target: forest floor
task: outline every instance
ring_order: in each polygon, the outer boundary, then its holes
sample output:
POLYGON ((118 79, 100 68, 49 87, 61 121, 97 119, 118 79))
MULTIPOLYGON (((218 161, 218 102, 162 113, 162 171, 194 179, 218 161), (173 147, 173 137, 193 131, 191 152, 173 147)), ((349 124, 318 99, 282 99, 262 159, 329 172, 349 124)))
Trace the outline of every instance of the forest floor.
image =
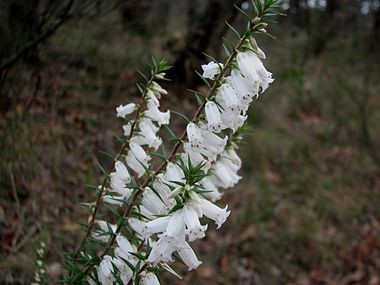
MULTIPOLYGON (((376 151, 380 152, 380 99, 378 95, 380 70, 376 60, 371 72, 364 72, 358 64, 346 60, 353 55, 342 50, 339 42, 333 44, 318 58, 301 60, 297 48, 304 43, 303 35, 293 36, 276 30, 281 46, 270 40, 260 41, 268 56, 267 66, 274 73, 275 81, 265 94, 253 103, 250 113, 251 130, 240 150, 244 165, 241 171, 242 181, 236 188, 227 190, 221 203, 227 203, 233 212, 221 230, 211 229, 207 238, 196 242, 195 246, 203 263, 197 271, 187 273, 183 265, 176 266, 184 277, 180 280, 168 274, 163 275, 164 284, 198 284, 313 285, 380 284, 380 168, 376 158, 376 151), (366 104, 365 117, 360 111, 361 104, 366 104), (363 123, 370 130, 368 141, 363 123)), ((120 50, 120 42, 110 42, 119 31, 87 30, 87 40, 82 43, 79 31, 70 27, 59 32, 44 51, 40 68, 41 84, 36 90, 36 78, 23 66, 16 67, 9 76, 6 88, 15 100, 14 105, 0 118, 0 284, 29 284, 33 279, 36 257, 36 248, 42 239, 47 243, 46 267, 49 284, 56 284, 62 275, 63 253, 75 249, 82 235, 79 224, 87 219, 87 211, 79 206, 81 202, 93 200, 93 193, 86 191, 84 185, 99 183, 100 175, 97 160, 103 165, 109 163, 100 151, 117 152, 113 134, 121 134, 121 126, 115 117, 115 107, 136 98, 135 82, 138 78, 134 68, 142 67, 147 54, 156 52, 137 37, 124 36, 123 40, 131 45, 120 50), (32 104, 25 110, 30 99, 32 104)), ((194 108, 190 94, 179 96, 169 94, 163 107, 189 112, 194 108)))

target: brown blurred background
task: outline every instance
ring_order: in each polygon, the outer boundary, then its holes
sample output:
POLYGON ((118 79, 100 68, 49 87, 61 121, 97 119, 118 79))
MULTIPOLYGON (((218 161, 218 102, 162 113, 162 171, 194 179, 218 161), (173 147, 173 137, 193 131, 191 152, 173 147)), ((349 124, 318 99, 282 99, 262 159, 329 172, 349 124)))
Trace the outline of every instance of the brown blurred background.
MULTIPOLYGON (((281 17, 268 30, 277 40, 258 36, 257 41, 267 55, 266 67, 274 73, 275 80, 267 92, 252 104, 249 121, 252 130, 239 151, 245 162, 241 174, 244 178, 236 189, 227 189, 224 200, 233 210, 228 222, 217 232, 212 225, 207 238, 196 243, 197 252, 204 263, 196 272, 188 273, 179 263, 176 268, 185 275, 182 281, 164 273, 162 284, 252 284, 257 285, 300 284, 380 284, 380 96, 380 0, 290 0, 281 2, 288 17, 281 17)), ((241 31, 245 24, 243 18, 233 7, 233 3, 246 8, 248 2, 227 0, 126 0, 122 1, 88 0, 4 0, 0 5, 0 284, 29 284, 33 279, 37 246, 42 239, 47 243, 46 267, 48 284, 56 284, 62 273, 63 253, 74 249, 82 235, 78 222, 86 222, 87 214, 79 202, 92 200, 94 196, 84 185, 100 183, 100 172, 96 162, 106 165, 110 163, 100 151, 117 152, 114 134, 121 134, 121 124, 115 119, 114 107, 137 98, 135 83, 139 78, 135 69, 147 70, 145 64, 151 55, 167 58, 174 67, 168 76, 174 79, 167 87, 171 92, 163 101, 163 107, 191 114, 197 104, 187 88, 202 90, 201 83, 192 72, 208 59, 201 53, 206 52, 223 61, 222 38, 234 39, 223 22, 228 21, 241 31)), ((179 132, 183 122, 173 117, 174 129, 179 132)))

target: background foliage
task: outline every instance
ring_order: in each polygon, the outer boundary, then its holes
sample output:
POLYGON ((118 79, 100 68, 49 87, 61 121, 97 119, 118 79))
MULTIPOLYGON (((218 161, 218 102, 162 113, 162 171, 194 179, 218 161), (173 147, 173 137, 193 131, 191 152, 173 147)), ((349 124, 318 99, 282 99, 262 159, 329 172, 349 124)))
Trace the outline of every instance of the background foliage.
MULTIPOLYGON (((380 55, 379 51, 380 1, 342 0, 291 0, 282 2, 288 17, 279 19, 280 23, 271 26, 270 31, 278 39, 258 38, 258 42, 267 54, 266 64, 276 79, 264 96, 254 103, 250 117, 252 129, 240 152, 244 161, 243 180, 237 188, 225 194, 225 200, 233 210, 230 220, 219 234, 211 232, 208 238, 196 243, 204 263, 197 272, 187 274, 180 264, 177 269, 185 274, 183 281, 164 275, 167 284, 380 284, 380 257, 379 244, 380 222, 380 98, 380 55)), ((55 284, 61 275, 62 252, 76 248, 80 230, 78 223, 86 220, 86 212, 80 206, 80 201, 89 201, 93 195, 84 185, 97 183, 100 171, 97 165, 110 163, 99 151, 116 152, 117 145, 113 135, 122 133, 114 115, 114 107, 138 97, 134 83, 139 79, 135 68, 142 68, 151 55, 165 56, 174 67, 169 77, 173 78, 165 107, 191 114, 195 107, 192 94, 185 89, 202 89, 201 84, 192 71, 206 61, 203 51, 222 59, 221 38, 233 38, 223 21, 228 20, 238 27, 245 23, 233 8, 233 4, 241 5, 245 1, 199 0, 171 1, 167 0, 73 1, 36 0, 30 1, 10 0, 0 3, 0 190, 0 284, 27 284, 33 279, 37 248, 41 240, 46 242, 47 283, 55 284)), ((179 118, 175 123, 179 131, 183 123, 179 118)))

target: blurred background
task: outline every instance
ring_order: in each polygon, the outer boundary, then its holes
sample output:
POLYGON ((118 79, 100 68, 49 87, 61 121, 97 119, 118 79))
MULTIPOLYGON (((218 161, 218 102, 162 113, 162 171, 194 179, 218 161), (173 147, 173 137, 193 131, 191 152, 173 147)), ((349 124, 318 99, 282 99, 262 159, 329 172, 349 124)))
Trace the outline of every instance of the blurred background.
MULTIPOLYGON (((163 284, 252 284, 256 285, 299 284, 380 284, 380 96, 380 0, 290 0, 280 2, 287 16, 278 18, 278 24, 272 24, 268 30, 277 40, 258 35, 257 41, 268 57, 264 64, 274 73, 275 83, 251 106, 249 121, 251 130, 240 150, 244 163, 241 173, 243 178, 238 187, 226 191, 223 202, 233 210, 228 222, 217 232, 213 226, 207 238, 194 244, 203 264, 196 272, 186 272, 184 266, 177 264, 176 269, 185 275, 182 281, 168 274, 163 275, 163 284)), ((137 99, 136 81, 140 80, 136 69, 147 70, 146 63, 152 55, 168 59, 173 68, 167 75, 174 80, 166 87, 171 92, 163 101, 163 107, 191 114, 197 104, 188 89, 204 90, 194 73, 207 60, 201 52, 207 52, 223 62, 222 38, 233 39, 224 22, 228 21, 241 31, 246 24, 232 4, 251 9, 248 2, 228 0, 102 0, 7 0, 0 2, 0 284, 29 284, 33 279, 36 257, 36 248, 41 240, 47 242, 46 267, 48 284, 57 284, 62 274, 63 253, 75 249, 82 235, 78 222, 85 222, 88 215, 79 202, 94 200, 94 193, 85 189, 85 184, 98 184, 101 177, 97 162, 107 166, 110 162, 99 151, 117 152, 114 134, 121 134, 121 124, 115 119, 115 106, 137 99)), ((184 122, 173 117, 174 128, 178 133, 184 122)))

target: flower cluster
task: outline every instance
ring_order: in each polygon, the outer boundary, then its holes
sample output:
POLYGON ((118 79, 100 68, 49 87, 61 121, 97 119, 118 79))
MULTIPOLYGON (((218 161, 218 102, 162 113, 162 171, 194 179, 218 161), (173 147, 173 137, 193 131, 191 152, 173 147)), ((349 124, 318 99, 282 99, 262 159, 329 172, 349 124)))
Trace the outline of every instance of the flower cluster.
POLYGON ((160 98, 168 93, 156 81, 165 79, 164 71, 169 68, 161 61, 159 65, 154 61, 154 67, 149 78, 145 87, 138 86, 143 96, 140 104, 130 103, 116 108, 117 116, 127 122, 122 126, 126 139, 120 152, 116 157, 112 170, 98 189, 98 197, 86 237, 91 236, 87 241, 91 250, 91 254, 83 250, 78 251, 82 257, 74 256, 85 264, 85 271, 80 271, 75 265, 70 269, 80 273, 70 281, 74 283, 86 276, 89 284, 128 284, 159 285, 159 272, 167 271, 178 276, 168 264, 173 261, 173 256, 179 257, 189 270, 197 269, 202 263, 189 243, 205 237, 211 220, 218 230, 225 223, 230 214, 227 205, 220 207, 216 203, 223 195, 222 189, 233 188, 241 179, 238 173, 243 163, 237 153, 237 135, 248 118, 248 110, 254 98, 258 98, 273 81, 271 72, 267 71, 262 61, 266 56, 251 36, 254 32, 266 33, 266 12, 270 16, 275 15, 269 10, 276 0, 266 0, 263 6, 260 0, 253 0, 258 16, 249 22, 249 27, 229 56, 225 65, 214 60, 202 66, 204 80, 209 86, 209 93, 202 97, 200 106, 192 120, 187 123, 185 130, 180 138, 174 137, 175 144, 169 156, 157 152, 164 141, 157 135, 161 126, 169 124, 170 111, 162 112, 160 108, 160 98), (112 211, 117 217, 117 223, 112 224, 104 220, 95 220, 100 200, 112 207, 116 205, 112 211), (98 253, 92 247, 91 238, 105 248, 99 258, 98 253), (164 160, 155 170, 152 165, 153 155, 164 160), (118 209, 125 207, 124 214, 120 216, 118 209), (95 224, 93 231, 91 221, 95 224))
MULTIPOLYGON (((237 67, 231 71, 231 75, 223 77, 214 97, 205 104, 205 116, 195 122, 188 123, 186 130, 187 139, 183 145, 183 153, 178 153, 176 162, 167 163, 165 171, 157 175, 152 184, 144 189, 140 205, 135 209, 142 215, 129 218, 128 223, 132 230, 136 232, 140 239, 149 244, 149 251, 144 251, 147 257, 144 263, 162 268, 172 261, 172 256, 175 251, 190 270, 197 268, 201 263, 189 243, 205 237, 209 224, 202 224, 200 220, 203 216, 214 221, 219 229, 231 213, 226 206, 222 208, 213 203, 223 196, 219 189, 232 187, 242 178, 237 174, 242 164, 233 144, 229 143, 232 136, 246 121, 248 108, 253 99, 266 89, 273 80, 270 72, 266 70, 257 54, 251 51, 237 53, 237 67)), ((167 123, 166 114, 158 111, 157 97, 153 93, 148 96, 148 109, 139 124, 140 128, 150 125, 149 129, 153 135, 144 131, 131 139, 130 150, 126 158, 128 166, 141 176, 149 166, 149 157, 142 147, 144 145, 155 148, 157 126, 153 122, 160 124, 167 123)), ((133 277, 133 271, 122 260, 127 260, 130 265, 135 266, 139 263, 135 255, 136 249, 126 238, 118 234, 114 258, 106 254, 98 269, 99 280, 104 284, 112 284, 115 280, 115 267, 120 273, 120 277, 124 283, 133 277)), ((111 189, 124 199, 128 198, 133 190, 126 188, 131 178, 126 166, 119 161, 115 164, 116 172, 111 173, 111 189)), ((218 74, 220 70, 214 71, 215 66, 222 68, 223 64, 211 63, 203 66, 205 77, 218 74)), ((142 271, 141 276, 143 284, 158 284, 155 275, 148 271, 142 271)), ((166 93, 161 88, 155 92, 166 93)), ((108 231, 103 221, 103 231, 108 231)))

